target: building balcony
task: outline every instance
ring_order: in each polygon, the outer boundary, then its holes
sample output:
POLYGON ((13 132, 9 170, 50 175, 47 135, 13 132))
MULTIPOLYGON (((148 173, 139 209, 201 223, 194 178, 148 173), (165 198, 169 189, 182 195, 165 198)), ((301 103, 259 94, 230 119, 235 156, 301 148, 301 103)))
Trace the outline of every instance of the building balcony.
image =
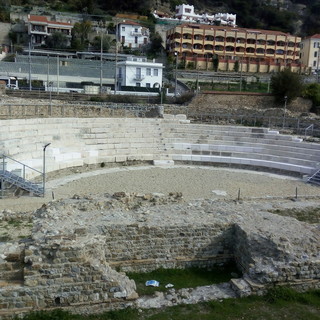
POLYGON ((32 35, 48 35, 50 34, 46 31, 31 30, 30 33, 32 35))
POLYGON ((138 37, 143 36, 142 32, 135 32, 133 31, 129 33, 131 34, 129 35, 133 36, 137 36, 138 37))
POLYGON ((144 75, 137 75, 139 74, 136 75, 132 78, 136 81, 143 81, 145 77, 144 75))

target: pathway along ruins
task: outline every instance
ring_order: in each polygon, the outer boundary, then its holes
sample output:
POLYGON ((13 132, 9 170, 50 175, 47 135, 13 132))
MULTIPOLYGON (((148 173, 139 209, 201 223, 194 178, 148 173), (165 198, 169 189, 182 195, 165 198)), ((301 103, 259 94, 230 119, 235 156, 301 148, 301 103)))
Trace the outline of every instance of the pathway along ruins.
POLYGON ((46 198, 23 196, 12 199, 1 199, 0 204, 0 210, 11 210, 17 212, 29 211, 39 208, 42 204, 54 200, 70 198, 75 195, 106 194, 104 193, 127 192, 145 193, 156 192, 167 194, 171 192, 181 192, 186 201, 197 199, 219 199, 236 200, 239 196, 239 189, 241 199, 259 198, 263 199, 278 198, 295 198, 297 194, 299 198, 314 197, 320 196, 320 188, 304 182, 300 179, 288 176, 255 171, 205 166, 180 166, 176 165, 165 167, 148 166, 144 165, 138 166, 125 166, 121 165, 113 166, 106 168, 91 168, 87 166, 66 169, 48 174, 46 198))

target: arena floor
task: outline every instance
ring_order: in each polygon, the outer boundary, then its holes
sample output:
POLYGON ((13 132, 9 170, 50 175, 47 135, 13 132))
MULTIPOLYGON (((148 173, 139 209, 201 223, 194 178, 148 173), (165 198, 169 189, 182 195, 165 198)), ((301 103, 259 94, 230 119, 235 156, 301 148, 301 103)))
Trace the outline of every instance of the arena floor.
POLYGON ((307 184, 302 179, 281 175, 245 170, 198 166, 175 166, 166 167, 146 166, 133 166, 106 168, 77 173, 75 167, 67 172, 52 174, 48 175, 48 180, 46 184, 46 197, 38 197, 22 196, 11 199, 1 199, 0 204, 0 210, 9 210, 17 212, 32 211, 49 201, 70 198, 75 195, 106 194, 112 194, 119 191, 131 193, 158 193, 181 192, 186 201, 197 199, 238 199, 239 195, 241 199, 263 198, 267 200, 277 198, 293 198, 297 196, 302 198, 311 196, 320 197, 320 187, 307 184))

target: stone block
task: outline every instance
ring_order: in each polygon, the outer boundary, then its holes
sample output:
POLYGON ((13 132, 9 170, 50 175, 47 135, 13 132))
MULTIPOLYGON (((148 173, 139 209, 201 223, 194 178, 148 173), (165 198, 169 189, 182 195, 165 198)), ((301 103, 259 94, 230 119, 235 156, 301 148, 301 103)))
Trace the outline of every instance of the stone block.
POLYGON ((156 166, 172 166, 174 165, 174 161, 172 160, 153 160, 153 164, 156 166))

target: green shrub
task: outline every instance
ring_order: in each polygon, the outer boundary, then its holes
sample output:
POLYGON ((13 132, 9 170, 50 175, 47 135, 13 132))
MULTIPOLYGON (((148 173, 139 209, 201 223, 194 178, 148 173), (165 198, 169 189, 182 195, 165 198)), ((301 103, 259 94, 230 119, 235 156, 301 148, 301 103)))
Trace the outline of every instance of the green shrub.
POLYGON ((286 69, 273 75, 271 79, 271 90, 276 102, 283 104, 286 99, 288 103, 293 100, 300 95, 303 87, 300 75, 293 72, 288 69, 286 69))
POLYGON ((290 302, 297 301, 299 297, 299 294, 295 291, 292 289, 287 287, 283 287, 277 286, 278 287, 274 287, 268 290, 267 294, 265 295, 265 299, 267 302, 274 303, 280 301, 286 301, 290 302))
POLYGON ((302 96, 311 100, 313 105, 311 111, 313 111, 319 113, 320 111, 320 84, 316 83, 314 83, 307 85, 304 89, 302 95, 304 95, 302 96))

